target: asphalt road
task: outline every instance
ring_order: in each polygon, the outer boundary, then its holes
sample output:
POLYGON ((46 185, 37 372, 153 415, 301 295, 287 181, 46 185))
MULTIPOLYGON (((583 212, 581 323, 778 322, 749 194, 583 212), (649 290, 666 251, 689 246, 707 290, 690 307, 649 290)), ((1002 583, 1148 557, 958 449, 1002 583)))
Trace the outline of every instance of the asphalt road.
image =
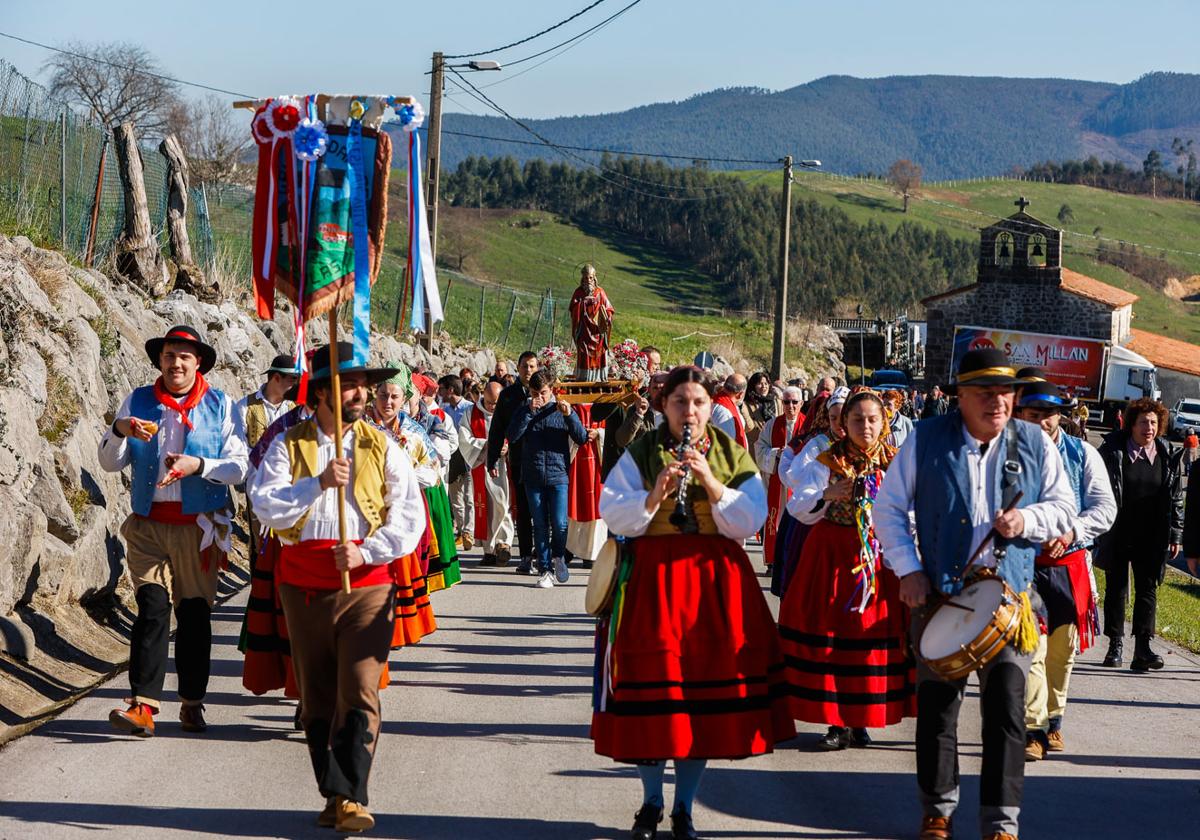
MULTIPOLYGON (((433 598, 441 629, 415 648, 392 653, 393 685, 383 693, 383 732, 372 781, 371 807, 379 822, 371 836, 391 838, 625 838, 641 796, 635 770, 595 755, 588 737, 593 624, 583 611, 584 574, 550 591, 532 588, 533 579, 475 568, 477 553, 465 562, 465 583, 433 598)), ((208 699, 209 733, 192 737, 177 730, 175 704, 167 704, 155 739, 141 740, 114 733, 105 719, 128 688, 120 676, 36 732, 0 750, 0 838, 297 838, 334 836, 312 824, 320 806, 302 740, 291 726, 293 705, 276 697, 255 698, 240 688, 241 660, 235 646, 244 594, 217 609, 214 677, 208 699)), ((1022 837, 1169 840, 1200 837, 1200 659, 1170 650, 1165 671, 1150 676, 1097 668, 1102 651, 1085 652, 1076 670, 1064 733, 1069 751, 1028 767, 1022 837)), ((812 750, 822 726, 802 725, 802 734, 770 757, 710 764, 694 814, 702 836, 718 838, 913 838, 919 821, 915 789, 912 721, 875 734, 875 747, 828 755, 812 750)), ((978 709, 972 685, 961 725, 963 794, 956 837, 977 838, 978 709)))

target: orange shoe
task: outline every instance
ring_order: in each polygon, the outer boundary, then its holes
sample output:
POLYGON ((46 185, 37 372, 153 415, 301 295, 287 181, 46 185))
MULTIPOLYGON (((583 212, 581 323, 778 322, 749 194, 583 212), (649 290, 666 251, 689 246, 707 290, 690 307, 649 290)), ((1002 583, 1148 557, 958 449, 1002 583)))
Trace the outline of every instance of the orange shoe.
POLYGON ((951 819, 946 816, 923 816, 919 838, 919 840, 951 840, 953 835, 951 819))
POLYGON ((145 703, 135 703, 130 705, 128 709, 114 709, 109 716, 110 724, 117 729, 135 735, 143 737, 150 737, 154 735, 154 709, 145 703))
POLYGON ((982 840, 1018 840, 1018 836, 1005 832, 996 832, 986 835, 982 840))

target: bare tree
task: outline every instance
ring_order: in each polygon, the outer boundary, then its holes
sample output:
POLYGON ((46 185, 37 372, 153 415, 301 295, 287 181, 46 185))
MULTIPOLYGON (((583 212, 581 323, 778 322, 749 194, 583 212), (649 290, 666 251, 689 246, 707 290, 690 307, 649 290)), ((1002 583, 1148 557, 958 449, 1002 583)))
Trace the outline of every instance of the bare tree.
POLYGON ((178 101, 170 111, 168 122, 171 132, 177 135, 182 145, 193 181, 207 185, 221 185, 233 183, 249 185, 253 182, 255 165, 243 160, 253 144, 245 112, 235 112, 229 106, 228 101, 210 93, 204 98, 188 102, 178 101))
POLYGON ((79 100, 90 107, 95 117, 107 127, 113 128, 125 122, 132 122, 143 136, 161 136, 165 133, 167 117, 178 96, 178 85, 161 76, 162 69, 157 60, 142 46, 124 42, 93 44, 72 41, 63 48, 70 52, 57 53, 45 63, 44 68, 50 75, 49 82, 51 95, 79 100))
POLYGON ((896 192, 903 196, 903 212, 907 213, 910 197, 916 195, 920 187, 922 176, 922 169, 919 164, 907 159, 902 159, 895 162, 888 171, 888 179, 892 184, 896 192))

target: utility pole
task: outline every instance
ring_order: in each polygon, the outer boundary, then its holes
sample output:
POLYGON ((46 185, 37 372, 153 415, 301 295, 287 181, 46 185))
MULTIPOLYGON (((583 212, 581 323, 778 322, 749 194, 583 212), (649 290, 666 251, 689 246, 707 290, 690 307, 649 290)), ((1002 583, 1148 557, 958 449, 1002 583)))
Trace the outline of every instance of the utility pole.
MULTIPOLYGON (((442 52, 433 52, 432 65, 429 118, 427 129, 427 165, 426 200, 429 232, 435 270, 435 287, 436 285, 436 263, 440 156, 442 97, 444 84, 444 61, 442 52)), ((425 347, 431 354, 433 349, 433 325, 427 304, 424 315, 426 326, 425 347)))
POLYGON ((790 212, 793 158, 789 155, 783 159, 783 186, 781 206, 781 225, 779 271, 779 277, 776 290, 776 302, 771 374, 773 380, 779 379, 783 376, 784 355, 786 340, 788 277, 788 262, 790 246, 790 212))

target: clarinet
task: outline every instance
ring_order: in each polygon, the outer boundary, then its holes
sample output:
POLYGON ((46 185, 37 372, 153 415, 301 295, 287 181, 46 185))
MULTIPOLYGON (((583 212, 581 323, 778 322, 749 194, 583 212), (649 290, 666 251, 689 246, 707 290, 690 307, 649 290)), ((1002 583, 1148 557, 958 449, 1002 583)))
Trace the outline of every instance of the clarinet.
MULTIPOLYGON (((685 532, 689 519, 686 503, 687 490, 690 479, 690 468, 685 466, 681 474, 676 496, 675 509, 670 515, 669 520, 672 525, 685 532)), ((675 451, 676 458, 680 460, 692 446, 691 438, 692 436, 690 423, 684 426, 681 442, 675 451)))

